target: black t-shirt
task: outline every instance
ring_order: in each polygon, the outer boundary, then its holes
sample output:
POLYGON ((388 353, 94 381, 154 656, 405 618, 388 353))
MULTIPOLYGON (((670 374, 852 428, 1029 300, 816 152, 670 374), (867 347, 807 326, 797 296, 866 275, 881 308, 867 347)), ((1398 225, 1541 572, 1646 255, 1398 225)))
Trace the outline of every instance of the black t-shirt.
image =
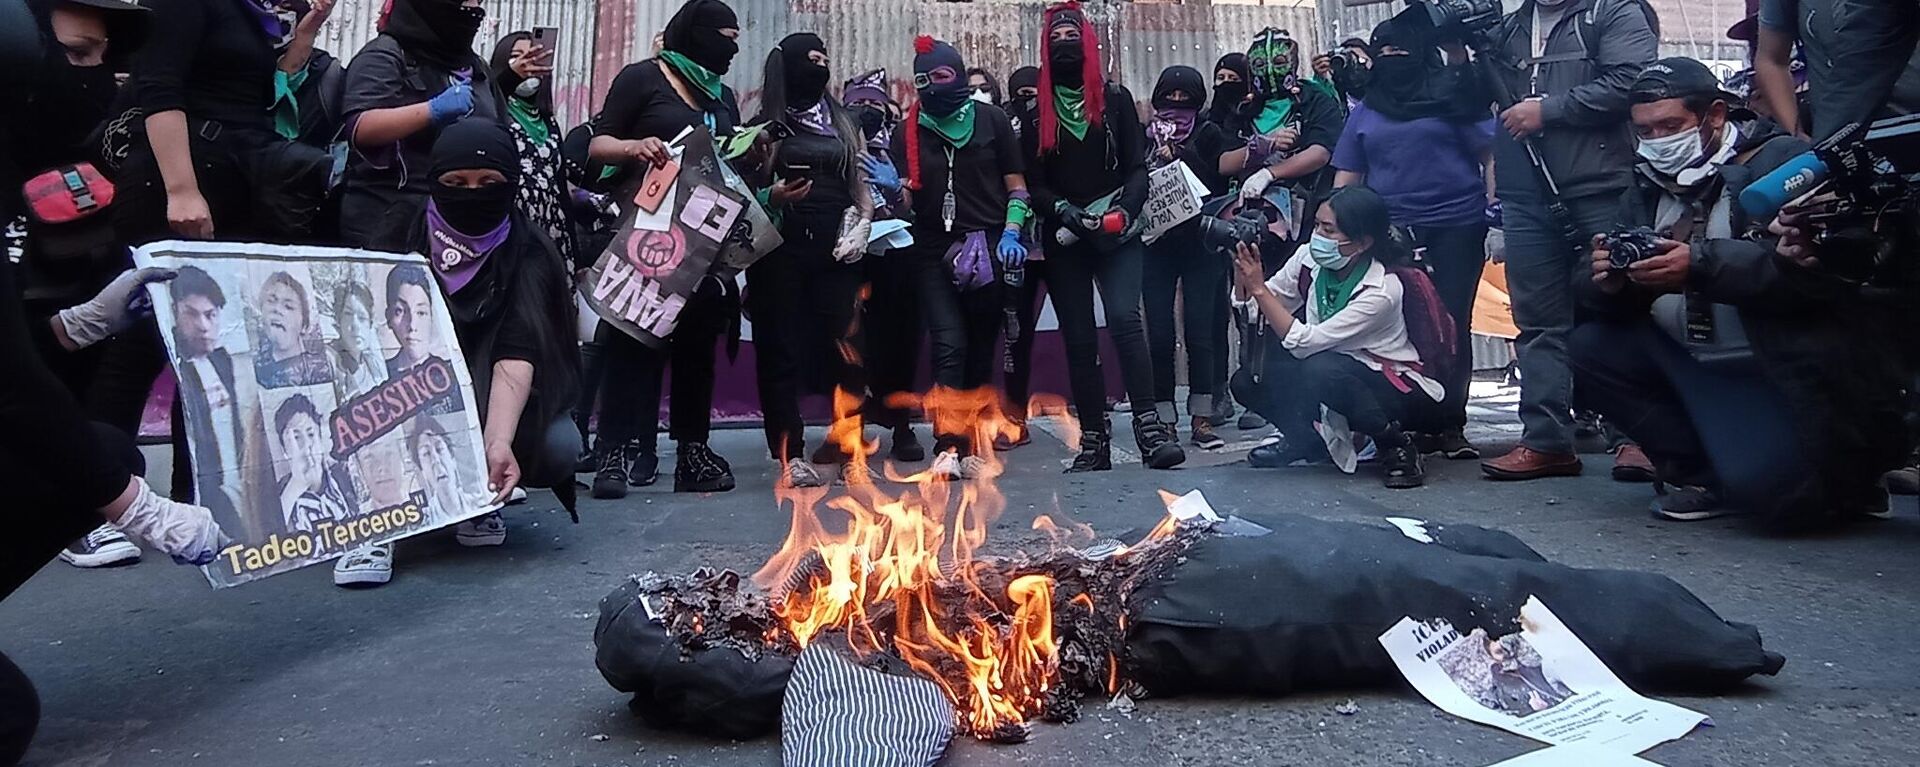
POLYGON ((1058 131, 1054 150, 1042 157, 1039 152, 1039 115, 1030 113, 1022 117, 1027 127, 1021 135, 1024 157, 1039 158, 1030 164, 1029 184, 1032 189, 1036 210, 1051 216, 1056 199, 1062 199, 1082 207, 1124 187, 1117 205, 1136 217, 1144 205, 1148 186, 1146 168, 1147 140, 1132 94, 1124 86, 1108 83, 1104 121, 1102 126, 1089 126, 1085 139, 1076 138, 1062 126, 1058 131))
MULTIPOLYGON (((1286 123, 1299 125, 1300 136, 1295 146, 1295 152, 1317 145, 1325 147, 1331 154, 1344 130, 1346 116, 1337 99, 1314 86, 1302 83, 1296 86, 1296 102, 1292 111, 1286 119, 1286 123)), ((1298 179, 1277 179, 1276 182, 1310 194, 1330 189, 1334 170, 1330 162, 1320 170, 1298 179)), ((1222 140, 1243 142, 1257 133, 1249 117, 1241 115, 1230 124, 1222 126, 1225 134, 1222 140)), ((1259 168, 1248 167, 1241 172, 1240 178, 1244 179, 1259 168)))
POLYGON ((274 73, 278 60, 258 22, 245 12, 241 3, 230 0, 150 0, 143 5, 151 9, 152 30, 134 60, 132 80, 138 104, 147 115, 182 109, 192 118, 240 126, 270 128, 270 111, 274 94, 274 73))
POLYGON ((814 182, 806 198, 792 205, 788 212, 795 216, 818 220, 830 219, 835 227, 847 208, 853 204, 848 178, 846 146, 840 139, 815 134, 796 128, 793 136, 781 141, 775 156, 775 172, 783 178, 808 178, 814 182))
POLYGON ((720 100, 707 100, 701 92, 689 85, 688 90, 701 105, 700 111, 688 106, 671 84, 662 70, 664 64, 655 58, 625 66, 612 82, 602 112, 593 119, 593 135, 604 135, 623 140, 650 138, 670 141, 688 126, 710 127, 715 136, 729 135, 739 120, 738 104, 733 90, 723 85, 720 100))
MULTIPOLYGON (((1008 194, 1003 176, 1023 172, 1019 144, 1006 113, 992 105, 975 103, 975 130, 966 145, 955 150, 932 129, 917 125, 921 171, 921 188, 912 192, 912 210, 917 232, 924 232, 930 238, 1005 228, 1008 194), (955 219, 950 233, 941 232, 944 200, 951 177, 955 199, 955 219), (951 149, 954 170, 950 171, 948 153, 951 149)), ((905 144, 906 130, 895 130, 890 151, 895 166, 905 178, 909 168, 905 144)))

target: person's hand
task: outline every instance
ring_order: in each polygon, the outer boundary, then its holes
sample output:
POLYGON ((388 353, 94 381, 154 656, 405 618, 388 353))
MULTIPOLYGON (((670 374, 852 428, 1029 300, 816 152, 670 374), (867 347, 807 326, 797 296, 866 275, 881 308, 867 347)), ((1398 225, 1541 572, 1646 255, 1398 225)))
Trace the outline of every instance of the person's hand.
POLYGON ((1027 249, 1021 241, 1019 229, 1004 229, 1000 238, 997 248, 997 255, 999 260, 1004 266, 1013 267, 1024 265, 1028 254, 1027 249))
POLYGON ((1323 53, 1314 57, 1311 62, 1311 66, 1316 75, 1322 78, 1330 78, 1332 73, 1331 58, 1328 54, 1323 53))
POLYGON ((892 162, 869 155, 862 160, 870 182, 883 189, 890 192, 897 192, 903 187, 903 182, 898 170, 892 162))
POLYGON ((433 97, 428 102, 430 122, 435 126, 444 127, 470 114, 474 107, 471 81, 469 76, 462 76, 456 73, 448 87, 433 97))
POLYGON ((1257 248, 1245 242, 1236 242, 1233 262, 1235 283, 1248 295, 1255 295, 1257 290, 1264 290, 1265 277, 1259 252, 1257 248))
POLYGON ((804 200, 810 193, 813 182, 809 179, 778 180, 771 188, 769 192, 769 202, 776 207, 781 207, 804 200))
POLYGON ((1514 139, 1525 139, 1541 131, 1543 127, 1543 116, 1542 101, 1538 99, 1528 99, 1520 102, 1502 112, 1500 116, 1503 126, 1514 139))
POLYGON ((115 518, 109 520, 110 526, 122 532, 132 534, 156 549, 168 554, 179 564, 204 565, 212 562, 230 541, 214 520, 210 511, 204 507, 170 500, 153 492, 144 479, 134 476, 128 486, 134 496, 130 504, 115 518))
POLYGON ((1685 290, 1690 271, 1691 257, 1689 244, 1663 239, 1657 240, 1658 254, 1630 265, 1626 276, 1636 284, 1664 293, 1677 293, 1685 290))
POLYGON ((1060 200, 1056 205, 1056 214, 1059 218, 1063 227, 1078 238, 1085 238, 1090 236, 1099 229, 1098 217, 1091 215, 1083 209, 1064 200, 1060 200))
POLYGON ((299 18, 295 31, 296 36, 302 36, 310 39, 317 37, 318 33, 330 16, 336 0, 312 0, 308 12, 299 18))
POLYGON ((1267 168, 1261 168, 1248 177, 1243 183, 1240 190, 1240 197, 1246 200, 1257 199, 1261 197, 1274 180, 1271 170, 1267 168))
POLYGON ((850 210, 847 219, 843 221, 841 234, 836 242, 833 254, 837 262, 849 264, 856 263, 863 258, 871 239, 871 218, 857 216, 854 211, 850 210))
POLYGON ((1775 250, 1777 255, 1801 267, 1810 269, 1819 267, 1820 263, 1813 240, 1814 230, 1809 219, 1809 210, 1803 207, 1789 206, 1782 209, 1768 227, 1768 231, 1779 238, 1775 250))
POLYGON ((521 481, 521 469, 512 451, 510 444, 490 440, 485 446, 485 454, 488 470, 488 488, 496 494, 492 502, 496 504, 504 503, 521 481))
POLYGON ((1289 152, 1293 150, 1300 136, 1300 130, 1290 125, 1281 128, 1273 133, 1267 134, 1272 142, 1272 151, 1279 153, 1289 152))
POLYGON ((662 166, 671 161, 672 155, 665 142, 654 136, 627 142, 625 146, 627 156, 631 159, 652 166, 662 166))
POLYGON ((196 187, 182 191, 167 193, 167 219, 169 228, 175 233, 188 239, 211 239, 215 232, 209 205, 196 187))
POLYGON ((1624 289, 1628 281, 1626 275, 1612 269, 1610 261, 1610 251, 1605 247, 1605 235, 1595 235, 1592 240, 1591 263, 1592 278, 1601 291, 1610 295, 1616 295, 1624 289))
POLYGON ((1174 149, 1172 145, 1168 144, 1162 144, 1156 148, 1155 152, 1158 159, 1163 162, 1170 162, 1175 159, 1174 149))
POLYGON ((74 349, 86 347, 126 330, 140 318, 152 315, 152 302, 145 288, 149 284, 174 279, 176 272, 166 268, 148 267, 124 271, 87 302, 59 311, 56 316, 74 349))
POLYGON ((522 79, 550 76, 554 69, 552 62, 554 51, 542 45, 534 44, 523 54, 512 57, 508 67, 522 79))

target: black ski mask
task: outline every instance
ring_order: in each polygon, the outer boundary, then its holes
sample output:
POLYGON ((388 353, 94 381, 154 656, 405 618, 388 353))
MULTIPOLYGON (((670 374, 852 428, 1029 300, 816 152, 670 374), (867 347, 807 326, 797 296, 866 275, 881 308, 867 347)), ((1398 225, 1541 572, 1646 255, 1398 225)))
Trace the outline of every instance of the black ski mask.
POLYGON ((468 66, 473 59, 472 42, 485 16, 484 7, 464 5, 463 0, 395 0, 383 31, 400 42, 409 56, 450 71, 468 66))
POLYGON ((1238 110, 1248 94, 1251 74, 1246 55, 1236 52, 1227 54, 1219 59, 1214 70, 1216 77, 1213 100, 1209 110, 1210 119, 1218 123, 1225 124, 1238 110), (1221 82, 1217 81, 1217 73, 1224 70, 1235 73, 1239 79, 1235 81, 1221 82))
POLYGON ((1009 77, 1008 86, 1008 97, 1012 102, 1030 106, 1033 99, 1037 98, 1037 93, 1039 77, 1039 68, 1031 66, 1026 66, 1014 70, 1009 77), (1034 94, 1022 94, 1023 89, 1034 89, 1034 94))
POLYGON ((929 114, 941 117, 950 116, 968 102, 969 92, 965 75, 966 66, 960 54, 947 42, 928 39, 924 44, 919 43, 914 61, 914 79, 923 109, 929 114))
POLYGON ((831 75, 829 67, 814 62, 810 55, 816 51, 824 53, 826 49, 823 40, 813 33, 798 33, 787 36, 780 44, 786 100, 788 108, 805 109, 818 103, 823 97, 831 75))
POLYGON ((739 52, 738 42, 720 32, 724 29, 739 29, 739 23, 735 12, 722 0, 689 0, 672 18, 665 28, 663 37, 664 47, 685 56, 713 73, 723 75, 729 72, 732 61, 739 52))
POLYGON ((1055 84, 1073 88, 1081 87, 1084 78, 1082 70, 1087 58, 1085 47, 1089 42, 1083 38, 1078 44, 1056 44, 1051 37, 1052 31, 1062 27, 1081 28, 1085 19, 1078 11, 1068 10, 1055 13, 1049 32, 1047 54, 1055 84))
POLYGON ((493 121, 475 118, 462 120, 442 131, 430 154, 430 177, 434 179, 431 190, 432 199, 442 218, 460 232, 470 234, 484 233, 493 230, 512 213, 519 179, 518 153, 512 137, 505 128, 493 121), (505 178, 505 182, 474 188, 448 186, 437 182, 440 176, 450 171, 476 169, 499 171, 505 178))

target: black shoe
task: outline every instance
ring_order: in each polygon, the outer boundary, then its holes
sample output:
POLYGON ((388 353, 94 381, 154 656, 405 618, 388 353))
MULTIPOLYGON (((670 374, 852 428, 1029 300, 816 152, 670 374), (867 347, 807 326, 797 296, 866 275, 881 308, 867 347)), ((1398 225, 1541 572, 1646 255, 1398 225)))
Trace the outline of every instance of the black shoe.
POLYGON ((599 466, 596 472, 591 491, 592 497, 603 500, 620 499, 626 497, 629 485, 634 442, 616 444, 602 444, 599 466))
MULTIPOLYGON (((1259 429, 1267 426, 1268 422, 1265 418, 1250 410, 1240 415, 1236 425, 1239 430, 1250 430, 1259 429)), ((1225 420, 1220 421, 1224 424, 1225 420)))
POLYGON ((645 487, 653 485, 657 481, 659 460, 654 450, 649 447, 635 449, 632 453, 628 463, 628 484, 632 487, 645 487))
POLYGON ((1089 431, 1082 434, 1081 450, 1064 473, 1081 473, 1097 471, 1107 471, 1112 469, 1111 452, 1111 439, 1109 433, 1102 431, 1089 431))
POLYGON ((702 493, 730 491, 735 488, 735 478, 728 463, 704 442, 683 442, 679 447, 675 473, 674 491, 702 493))
MULTIPOLYGON (((1220 425, 1232 423, 1237 415, 1237 411, 1231 397, 1223 393, 1219 393, 1214 396, 1212 412, 1207 415, 1210 423, 1220 425)), ((1226 387, 1216 388, 1216 392, 1226 392, 1226 387)))
POLYGON ((1280 468, 1331 465, 1331 458, 1326 456, 1324 448, 1320 450, 1318 457, 1303 450, 1294 449, 1284 438, 1279 441, 1261 445, 1252 449, 1247 456, 1247 463, 1254 468, 1280 468))
POLYGON ((1403 439, 1402 443, 1399 447, 1386 448, 1381 451, 1381 461, 1383 466, 1385 487, 1392 489, 1407 489, 1419 487, 1424 484, 1424 474, 1423 459, 1418 449, 1409 441, 1403 439))
POLYGON ((1716 493, 1705 487, 1669 484, 1664 482, 1655 482, 1656 499, 1650 504, 1650 510, 1655 518, 1684 522, 1701 521, 1728 515, 1732 512, 1722 505, 1716 493))
POLYGON ((891 453, 893 460, 904 463, 920 462, 926 460, 926 448, 921 444, 911 426, 907 425, 894 428, 891 453))
POLYGON ((1025 421, 1020 419, 1009 419, 1011 427, 1017 432, 1014 436, 997 435, 993 442, 993 449, 998 452, 1005 452, 1031 443, 1032 439, 1030 429, 1025 421))
POLYGON ((1433 436, 1434 443, 1432 452, 1437 452, 1449 460, 1476 460, 1482 457, 1478 448, 1468 441, 1461 430, 1451 430, 1433 436))
POLYGON ((851 461, 852 457, 843 450, 840 445, 829 440, 824 442, 811 454, 809 462, 818 465, 840 465, 851 461))
POLYGON ((1160 421, 1156 413, 1150 410, 1135 414, 1134 421, 1135 438, 1144 464, 1153 469, 1170 469, 1185 462, 1186 454, 1170 426, 1160 421))

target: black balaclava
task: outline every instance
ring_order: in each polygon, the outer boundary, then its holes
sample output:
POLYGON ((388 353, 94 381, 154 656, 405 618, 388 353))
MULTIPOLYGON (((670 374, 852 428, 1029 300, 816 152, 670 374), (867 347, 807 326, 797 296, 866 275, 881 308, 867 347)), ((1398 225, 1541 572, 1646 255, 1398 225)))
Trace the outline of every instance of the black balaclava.
POLYGON ((1391 119, 1404 121, 1427 117, 1454 119, 1480 119, 1486 116, 1486 101, 1483 97, 1477 107, 1473 76, 1469 68, 1445 66, 1437 48, 1437 32, 1424 8, 1411 7, 1377 26, 1372 35, 1373 62, 1372 73, 1364 101, 1369 108, 1391 119), (1401 55, 1384 55, 1382 50, 1389 46, 1407 52, 1401 55))
POLYGON ((735 12, 721 0, 690 0, 671 18, 664 31, 663 40, 665 48, 678 53, 716 74, 726 74, 739 50, 738 42, 720 33, 722 29, 739 29, 739 23, 735 12))
POLYGON ((458 121, 441 132, 431 151, 429 169, 432 199, 442 218, 462 233, 481 233, 491 231, 512 213, 520 172, 517 149, 511 134, 499 122, 478 118, 469 118, 458 121), (506 182, 478 188, 450 187, 439 183, 440 176, 450 171, 488 169, 499 171, 505 176, 506 182))
MULTIPOLYGON (((504 94, 510 96, 519 96, 518 91, 525 82, 511 67, 513 49, 519 41, 532 39, 532 33, 521 31, 512 33, 502 38, 493 50, 489 63, 495 78, 504 94)), ((542 114, 553 115, 551 78, 537 78, 533 78, 535 91, 530 100, 542 114)))
POLYGON ((450 71, 464 67, 473 59, 472 41, 485 17, 484 7, 463 5, 462 0, 395 0, 383 31, 400 42, 408 55, 450 71))
POLYGON ((1198 109, 1205 104, 1208 91, 1202 75, 1190 66, 1176 65, 1164 70, 1157 81, 1151 96, 1151 104, 1156 109, 1185 108, 1198 109), (1168 99, 1168 94, 1177 90, 1187 93, 1188 101, 1177 104, 1168 99))
POLYGON ((965 74, 966 68, 963 58, 953 46, 944 41, 933 40, 918 48, 914 60, 915 83, 923 110, 937 117, 950 116, 968 102, 969 91, 965 74), (951 70, 952 77, 942 82, 934 82, 930 73, 943 67, 951 70))
POLYGON ((1040 72, 1037 66, 1024 66, 1013 71, 1009 78, 1007 87, 1008 91, 1007 97, 1012 101, 1017 102, 1027 101, 1036 97, 1040 72), (1024 88, 1036 88, 1036 96, 1021 96, 1017 93, 1024 88))
POLYGON ((1063 27, 1084 28, 1086 19, 1078 9, 1063 9, 1055 12, 1048 30, 1049 40, 1045 54, 1049 58, 1054 84, 1071 88, 1079 88, 1084 84, 1083 67, 1087 57, 1086 46, 1094 42, 1084 38, 1076 45, 1054 45, 1051 40, 1053 30, 1063 27))
POLYGON ((803 32, 788 35, 780 44, 787 108, 799 110, 811 108, 823 98, 831 75, 829 67, 815 63, 810 59, 810 54, 815 51, 825 52, 826 48, 823 40, 816 34, 803 32))
POLYGON ((1209 116, 1215 123, 1224 123, 1235 114, 1248 94, 1252 75, 1245 53, 1234 52, 1224 55, 1218 61, 1213 71, 1217 74, 1221 70, 1233 71, 1241 79, 1237 82, 1217 83, 1214 87, 1214 99, 1209 109, 1209 116))

